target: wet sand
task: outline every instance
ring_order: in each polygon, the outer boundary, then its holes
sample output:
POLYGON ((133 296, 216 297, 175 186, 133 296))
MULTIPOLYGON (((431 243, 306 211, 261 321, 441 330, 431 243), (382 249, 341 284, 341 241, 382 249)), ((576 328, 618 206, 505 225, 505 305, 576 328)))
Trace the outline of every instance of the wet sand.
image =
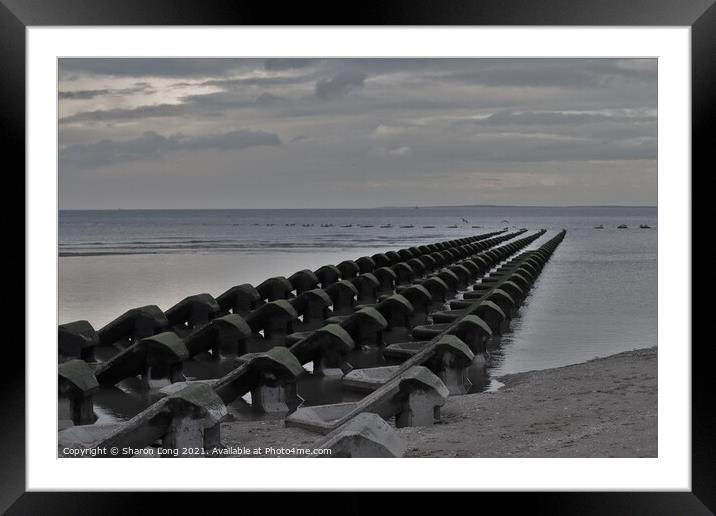
POLYGON ((407 428, 398 430, 408 444, 406 456, 419 457, 657 457, 657 347, 618 354, 571 366, 509 375, 497 378, 506 385, 496 392, 451 397, 441 411, 441 422, 433 427, 407 428))
MULTIPOLYGON (((496 379, 505 384, 499 391, 451 397, 442 409, 440 423, 429 427, 402 428, 398 431, 409 447, 405 457, 656 457, 658 452, 657 439, 657 347, 625 352, 575 365, 503 376, 496 379)), ((284 427, 281 419, 265 421, 224 423, 222 427, 222 442, 228 446, 291 448, 295 447, 308 448, 324 438, 303 430, 284 427)))

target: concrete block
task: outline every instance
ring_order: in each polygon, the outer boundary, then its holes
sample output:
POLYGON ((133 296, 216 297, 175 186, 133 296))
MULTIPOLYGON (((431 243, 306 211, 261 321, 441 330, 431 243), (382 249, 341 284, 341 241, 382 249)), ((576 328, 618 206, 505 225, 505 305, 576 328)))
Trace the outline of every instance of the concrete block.
POLYGON ((395 343, 385 347, 383 350, 383 356, 386 358, 401 360, 406 360, 422 350, 431 341, 413 341, 407 342, 395 343))
POLYGON ((374 308, 366 307, 355 312, 342 322, 341 326, 351 335, 356 347, 369 346, 383 346, 382 331, 387 328, 388 324, 384 317, 374 308))
POLYGON ((443 405, 449 394, 448 390, 441 380, 428 369, 421 366, 415 366, 394 377, 367 396, 358 402, 306 407, 302 407, 285 419, 286 426, 295 426, 319 433, 326 434, 363 412, 374 412, 386 419, 396 416, 396 426, 421 425, 432 424, 439 415, 439 407, 443 405))
MULTIPOLYGON (((517 311, 519 307, 518 303, 504 290, 501 288, 497 288, 487 295, 486 299, 495 303, 507 316, 512 317, 517 311)), ((501 287, 504 282, 499 285, 501 287)))
POLYGON ((488 338, 492 336, 492 331, 489 325, 477 315, 466 315, 449 329, 447 333, 456 336, 468 346, 473 353, 484 353, 486 349, 486 342, 488 338))
POLYGON ((99 336, 90 323, 85 320, 80 320, 58 326, 58 352, 60 361, 77 358, 91 363, 95 360, 94 353, 94 348, 100 344, 99 336))
POLYGON ((294 298, 289 301, 299 316, 302 316, 300 321, 294 321, 294 329, 300 331, 305 331, 314 330, 323 326, 324 322, 330 315, 330 307, 333 301, 323 289, 304 290, 294 298))
POLYGON ((463 265, 459 264, 453 264, 447 268, 457 276, 459 281, 457 286, 460 291, 466 289, 472 278, 470 270, 463 265))
POLYGON ((370 273, 363 273, 356 277, 353 283, 357 289, 357 304, 376 304, 380 283, 374 274, 370 273))
POLYGON ((159 333, 167 328, 170 324, 164 312, 155 305, 148 305, 129 310, 97 331, 102 346, 116 346, 121 349, 125 349, 139 340, 146 337, 159 333))
POLYGON ((186 297, 166 311, 166 316, 170 326, 182 336, 192 330, 200 327, 206 324, 221 312, 221 308, 217 301, 210 294, 204 293, 186 297))
POLYGON ((275 346, 283 346, 287 335, 293 332, 293 323, 298 318, 298 314, 288 300, 276 300, 264 304, 247 315, 245 319, 251 328, 253 333, 250 341, 250 345, 258 346, 263 349, 269 349, 275 346), (263 336, 258 332, 263 331, 263 336))
POLYGON ((287 393, 285 387, 274 378, 265 375, 261 381, 262 383, 256 386, 251 392, 251 406, 254 411, 262 413, 289 413, 289 398, 287 393))
POLYGON ((284 300, 289 298, 294 287, 289 280, 282 276, 277 276, 266 280, 257 286, 256 289, 259 293, 262 300, 269 302, 279 300, 284 300))
POLYGON ((434 338, 445 331, 449 328, 451 323, 442 323, 440 324, 436 324, 416 326, 416 327, 412 329, 411 335, 414 340, 424 341, 428 341, 434 338))
POLYGON ((336 267, 340 272, 343 280, 351 280, 357 277, 360 272, 360 268, 355 261, 351 260, 345 260, 336 265, 336 267))
POLYGON ((374 307, 384 317, 388 324, 383 332, 383 341, 386 343, 398 342, 406 339, 409 335, 410 323, 413 312, 413 307, 409 301, 403 296, 399 294, 394 294, 383 300, 374 307))
POLYGON ((373 273, 378 280, 380 284, 379 290, 379 294, 392 294, 394 290, 397 276, 395 272, 391 268, 387 266, 383 266, 375 269, 373 273))
POLYGON ((227 413, 224 403, 217 395, 210 384, 201 382, 192 382, 173 387, 171 394, 159 400, 133 418, 117 426, 113 430, 96 442, 94 446, 109 449, 114 446, 119 448, 130 447, 135 449, 147 447, 160 440, 164 448, 177 449, 181 455, 181 447, 210 449, 218 445, 218 425, 227 413))
POLYGON ((350 366, 346 363, 346 355, 355 348, 355 344, 349 333, 341 326, 334 324, 329 324, 311 333, 291 346, 290 351, 298 360, 302 364, 312 361, 314 365, 314 374, 324 374, 325 370, 338 368, 345 371, 350 370, 350 366))
POLYGON ((361 274, 370 273, 376 268, 376 264, 373 258, 367 256, 363 256, 355 260, 355 261, 359 268, 361 274))
POLYGON ((382 367, 367 368, 361 369, 356 369, 346 374, 342 379, 343 386, 353 390, 369 392, 375 390, 395 375, 400 366, 384 366, 382 367))
POLYGON ((174 332, 164 332, 141 340, 123 351, 110 360, 99 365, 95 371, 95 375, 100 385, 111 386, 128 377, 140 375, 147 381, 151 378, 167 378, 172 382, 181 380, 181 363, 188 358, 189 354, 182 340, 174 332))
POLYGON ((432 297, 429 291, 423 285, 413 285, 402 290, 399 294, 406 298, 414 309, 410 317, 409 327, 425 324, 427 321, 429 311, 432 297))
POLYGON ((404 262, 414 271, 416 278, 426 273, 426 268, 422 261, 417 258, 413 257, 404 262))
POLYGON ((385 253, 385 254, 389 259, 391 263, 390 264, 391 266, 398 263, 398 262, 403 261, 402 260, 401 256, 395 251, 391 250, 385 253))
POLYGON ((316 289, 319 283, 318 277, 312 271, 305 269, 295 273, 288 278, 288 280, 291 284, 297 295, 310 290, 316 289))
POLYGON ((325 265, 316 270, 315 273, 316 276, 319 280, 322 288, 325 289, 340 280, 341 277, 341 273, 339 269, 333 265, 325 265))
POLYGON ((491 301, 487 300, 482 300, 470 309, 472 314, 476 315, 486 322, 492 331, 493 334, 501 334, 503 329, 506 327, 508 320, 507 316, 498 305, 491 301))
POLYGON ((235 314, 230 314, 214 319, 206 325, 198 329, 186 337, 184 342, 190 358, 202 353, 211 352, 211 356, 215 359, 219 359, 222 353, 229 355, 236 355, 246 353, 246 341, 252 334, 251 329, 242 316, 235 314))
POLYGON ((447 269, 442 269, 436 273, 436 277, 440 278, 448 287, 447 295, 455 295, 460 288, 460 280, 457 275, 453 272, 447 269))
POLYGON ((450 288, 443 280, 438 277, 434 276, 423 281, 421 284, 431 295, 430 310, 432 311, 441 309, 444 305, 446 301, 446 296, 448 295, 450 288))
POLYGON ((65 448, 80 449, 84 449, 95 448, 103 440, 116 431, 122 426, 122 422, 113 424, 97 425, 93 424, 73 426, 63 430, 58 433, 58 447, 60 451, 65 448))
POLYGON ((467 374, 467 369, 472 363, 475 356, 467 344, 464 343, 459 337, 452 335, 442 336, 434 346, 434 354, 430 361, 428 366, 443 382, 451 395, 465 394, 469 391, 471 384, 467 374))
POLYGON ((369 413, 362 413, 338 428, 317 444, 316 448, 332 450, 330 455, 316 454, 315 457, 336 458, 397 458, 402 457, 407 449, 407 445, 395 430, 377 414, 369 413))
POLYGON ((336 281, 324 290, 332 300, 333 312, 334 315, 348 315, 352 313, 356 304, 356 298, 358 294, 358 290, 351 282, 344 280, 336 281))
MULTIPOLYGON (((227 409, 223 402, 216 394, 209 384, 197 382, 185 383, 183 388, 177 388, 168 398, 167 407, 171 414, 171 421, 163 440, 163 447, 177 450, 179 456, 184 456, 184 448, 201 448, 211 450, 220 445, 220 422, 227 414, 227 409)), ((188 452, 185 456, 197 456, 188 452)))
POLYGON ((59 395, 69 400, 70 418, 75 425, 92 424, 97 418, 93 410, 93 394, 99 390, 99 384, 92 370, 86 362, 78 359, 74 359, 58 365, 58 391, 59 395))
POLYGON ((449 395, 449 391, 439 378, 426 368, 421 366, 417 366, 412 368, 399 379, 399 390, 400 408, 396 415, 396 427, 400 428, 408 426, 430 426, 440 417, 440 408, 445 402, 449 395))
POLYGON ((391 263, 389 258, 383 253, 377 253, 370 257, 375 264, 374 271, 378 268, 389 267, 391 263))
POLYGON ((231 312, 238 315, 245 316, 260 305, 262 301, 261 296, 254 286, 247 284, 242 284, 231 288, 216 298, 222 312, 231 312))
POLYGON ((238 364, 236 368, 214 382, 213 388, 223 401, 228 404, 263 385, 275 386, 280 384, 285 389, 287 402, 292 403, 290 397, 294 394, 296 378, 305 372, 297 358, 287 349, 283 347, 275 347, 268 351, 259 353, 249 353, 237 359, 238 364))
POLYGON ((467 314, 467 309, 460 309, 458 310, 453 310, 434 312, 431 315, 434 323, 437 324, 451 323, 456 321, 467 314))
POLYGON ((329 433, 340 425, 336 425, 332 426, 332 424, 349 414, 359 405, 355 402, 347 402, 345 403, 301 407, 285 419, 285 426, 301 428, 311 431, 323 434, 329 433))

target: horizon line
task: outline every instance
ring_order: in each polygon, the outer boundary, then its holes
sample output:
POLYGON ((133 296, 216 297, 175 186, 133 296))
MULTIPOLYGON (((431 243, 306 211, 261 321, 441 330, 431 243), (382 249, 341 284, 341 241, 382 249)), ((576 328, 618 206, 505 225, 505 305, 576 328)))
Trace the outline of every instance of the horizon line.
POLYGON ((461 204, 457 205, 407 205, 364 207, 321 207, 317 208, 295 207, 273 207, 251 208, 222 207, 214 208, 121 208, 117 207, 111 208, 58 208, 58 211, 210 211, 253 210, 324 210, 360 210, 434 208, 658 208, 658 205, 602 204, 568 205, 531 205, 509 204, 461 204))

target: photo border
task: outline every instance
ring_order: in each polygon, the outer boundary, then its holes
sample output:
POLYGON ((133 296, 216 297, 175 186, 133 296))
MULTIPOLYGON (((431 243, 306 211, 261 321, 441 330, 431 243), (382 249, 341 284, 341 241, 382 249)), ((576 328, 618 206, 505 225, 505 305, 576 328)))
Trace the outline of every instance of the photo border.
MULTIPOLYGON (((28 26, 141 25, 553 25, 619 26, 630 25, 691 26, 692 43, 692 166, 705 168, 714 141, 708 126, 714 115, 716 80, 713 58, 716 53, 716 7, 711 0, 693 0, 678 2, 660 0, 647 3, 589 2, 585 0, 528 2, 516 0, 496 2, 415 2, 408 4, 391 0, 366 5, 350 15, 340 14, 318 3, 278 9, 252 2, 206 2, 154 0, 150 3, 66 0, 0 0, 0 51, 4 78, 0 81, 5 157, 25 169, 25 31, 28 26)), ((665 514, 677 510, 697 514, 715 508, 716 463, 715 426, 707 417, 714 413, 713 386, 706 368, 710 367, 709 344, 692 347, 692 493, 680 493, 530 493, 528 503, 535 509, 563 513, 579 510, 583 513, 625 510, 665 514)), ((25 349, 7 342, 4 352, 6 367, 2 379, 0 439, 0 509, 5 509, 15 502, 11 512, 67 512, 82 505, 83 510, 124 511, 131 505, 145 503, 150 494, 102 493, 25 493, 25 349)), ((369 508, 370 495, 348 495, 338 507, 369 508)), ((517 497, 500 495, 499 503, 509 505, 516 502, 517 497)), ((178 493, 172 493, 172 502, 186 503, 178 493)))

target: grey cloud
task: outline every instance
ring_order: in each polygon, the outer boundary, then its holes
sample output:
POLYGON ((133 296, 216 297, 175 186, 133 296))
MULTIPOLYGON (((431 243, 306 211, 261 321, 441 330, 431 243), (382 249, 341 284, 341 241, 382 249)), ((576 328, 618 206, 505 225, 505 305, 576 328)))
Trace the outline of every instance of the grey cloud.
POLYGON ((74 74, 102 75, 118 77, 191 77, 224 76, 236 70, 250 65, 250 60, 242 60, 218 58, 212 59, 156 58, 61 58, 59 62, 59 71, 61 76, 66 76, 74 74))
POLYGON ((226 79, 215 79, 203 82, 202 85, 211 85, 223 87, 261 86, 277 86, 303 84, 313 80, 313 75, 304 75, 302 76, 277 76, 255 77, 236 78, 226 79))
POLYGON ((58 91, 58 98, 61 100, 86 100, 102 96, 117 95, 132 95, 138 93, 149 93, 153 91, 147 83, 137 83, 135 87, 116 89, 99 89, 85 90, 63 91, 58 91))
POLYGON ((361 88, 364 84, 366 77, 365 73, 354 71, 342 71, 327 79, 320 79, 316 82, 315 89, 316 96, 322 99, 333 99, 343 97, 351 91, 357 88, 361 88))
POLYGON ((264 68, 267 70, 277 70, 300 69, 312 66, 322 61, 320 59, 306 58, 276 58, 274 59, 267 59, 264 63, 264 68))
POLYGON ((224 133, 218 133, 201 136, 188 136, 178 133, 166 137, 153 131, 146 131, 139 137, 123 141, 105 140, 87 144, 79 144, 68 146, 60 151, 60 164, 63 169, 91 169, 122 162, 159 158, 173 151, 197 151, 210 149, 221 150, 233 150, 259 146, 274 146, 282 143, 277 135, 269 132, 244 130, 237 130, 224 133))
POLYGON ((107 123, 123 121, 140 121, 144 119, 173 117, 216 118, 225 118, 226 110, 248 108, 254 108, 285 105, 287 100, 283 97, 266 92, 252 98, 237 95, 231 92, 222 91, 220 92, 197 95, 189 95, 181 98, 178 104, 160 104, 141 106, 134 108, 120 108, 79 112, 59 119, 59 124, 66 124, 82 122, 102 122, 107 123))
POLYGON ((633 123, 652 122, 656 122, 656 117, 635 117, 613 116, 601 114, 587 113, 538 112, 517 112, 506 110, 496 112, 482 121, 485 123, 495 125, 537 125, 582 124, 591 124, 603 122, 628 122, 633 123))
POLYGON ((414 146, 416 159, 433 163, 460 162, 464 163, 495 162, 509 162, 520 163, 531 162, 645 160, 654 160, 657 156, 656 138, 634 138, 627 140, 619 140, 605 141, 589 138, 547 137, 515 133, 513 134, 485 134, 473 140, 455 140, 436 144, 426 140, 420 146, 414 146))
POLYGON ((96 97, 110 94, 114 90, 106 89, 99 89, 97 90, 88 90, 66 91, 62 91, 58 92, 58 98, 61 100, 67 99, 70 100, 80 100, 91 99, 96 97))
POLYGON ((182 98, 182 111, 187 115, 200 116, 208 114, 215 115, 218 109, 220 113, 225 113, 226 110, 232 110, 248 108, 266 108, 270 106, 285 104, 288 100, 283 97, 268 92, 264 92, 254 97, 248 97, 244 94, 239 94, 229 91, 222 91, 213 93, 198 95, 192 95, 182 98))
POLYGON ((125 121, 136 120, 144 118, 175 116, 181 115, 183 110, 183 105, 179 104, 159 104, 130 108, 119 108, 107 110, 99 110, 82 112, 59 119, 59 123, 63 124, 81 122, 102 122, 125 121))
POLYGON ((618 80, 645 82, 653 82, 656 77, 655 59, 653 66, 637 69, 620 66, 618 61, 607 59, 523 59, 502 60, 483 60, 477 67, 456 71, 437 73, 433 77, 441 80, 456 81, 472 84, 482 84, 490 86, 513 86, 517 87, 538 86, 556 86, 561 88, 574 87, 587 87, 591 88, 608 86, 618 80))
POLYGON ((508 131, 528 135, 536 132, 545 135, 560 135, 604 141, 611 141, 657 136, 657 120, 656 116, 589 113, 535 112, 518 112, 506 110, 496 112, 484 118, 475 119, 471 118, 457 120, 450 126, 461 132, 482 134, 508 131))
POLYGON ((147 189, 143 199, 163 198, 162 206, 183 207, 186 201, 197 205, 196 198, 177 188, 171 195, 161 188, 167 169, 181 171, 182 183, 190 191, 197 184, 205 193, 205 207, 213 207, 215 197, 246 205, 288 183, 301 194, 288 202, 319 206, 355 205, 354 189, 371 190, 369 184, 382 184, 380 196, 407 199, 406 184, 416 199, 431 187, 420 178, 431 177, 432 184, 456 183, 454 191, 466 196, 473 185, 466 178, 479 172, 498 181, 504 174, 504 196, 515 195, 514 203, 530 202, 530 185, 543 183, 541 177, 561 168, 559 175, 577 180, 559 196, 560 203, 589 198, 604 204, 634 196, 642 202, 655 191, 657 135, 656 60, 604 59, 190 59, 162 60, 92 60, 60 65, 61 111, 64 117, 59 126, 61 202, 66 207, 85 207, 86 181, 91 178, 99 200, 103 188, 123 183, 127 175, 147 189), (144 79, 157 91, 145 98, 142 93, 118 103, 103 92, 122 89, 144 79), (231 134, 234 127, 250 127, 267 132, 256 140, 231 134), (278 145, 279 134, 288 144, 234 153, 229 150, 250 144, 278 145), (593 181, 603 185, 600 190, 583 190, 593 181), (103 167, 102 174, 76 173, 72 170, 90 171, 103 167), (82 102, 70 100, 69 93, 87 97, 82 102), (208 148, 216 152, 190 152, 208 148), (647 180, 643 189, 633 186, 647 180))

